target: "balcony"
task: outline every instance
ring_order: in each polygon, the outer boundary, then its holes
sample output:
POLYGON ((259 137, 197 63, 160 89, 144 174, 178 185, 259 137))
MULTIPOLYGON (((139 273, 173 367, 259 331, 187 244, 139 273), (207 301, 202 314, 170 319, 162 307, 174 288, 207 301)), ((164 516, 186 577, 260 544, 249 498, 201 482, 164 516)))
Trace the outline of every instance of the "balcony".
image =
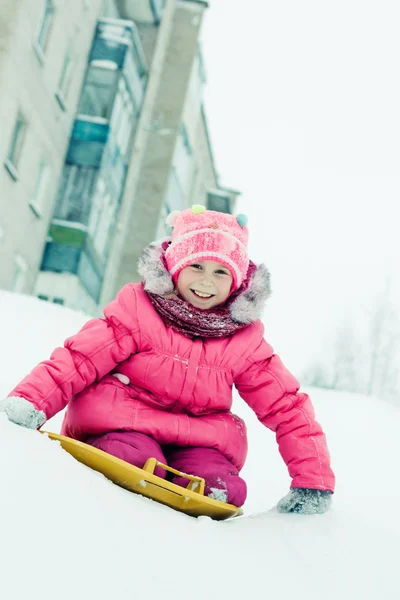
POLYGON ((122 18, 149 24, 159 24, 165 4, 165 0, 116 0, 117 7, 122 18))
POLYGON ((124 64, 127 52, 131 49, 134 55, 135 62, 140 73, 146 72, 146 66, 145 59, 139 35, 136 28, 135 24, 130 21, 120 19, 104 18, 99 20, 88 63, 101 62, 113 63, 116 68, 122 69, 124 64))
POLYGON ((87 232, 87 228, 77 223, 70 223, 64 222, 54 219, 50 227, 49 236, 46 245, 42 261, 41 270, 59 273, 69 273, 77 275, 84 287, 96 303, 99 299, 102 285, 104 269, 104 265, 96 254, 93 248, 87 232))
POLYGON ((99 299, 105 267, 108 257, 110 236, 112 236, 132 149, 133 141, 142 106, 147 78, 147 71, 140 40, 134 23, 118 19, 101 19, 98 23, 89 58, 89 62, 71 135, 47 242, 40 270, 61 273, 66 272, 76 275, 96 303, 99 299))
POLYGON ((113 19, 101 19, 98 23, 90 55, 88 67, 71 136, 66 162, 69 166, 74 164, 86 167, 100 168, 105 149, 110 139, 110 130, 113 130, 113 137, 119 147, 113 151, 114 155, 119 152, 122 161, 126 161, 130 148, 130 138, 140 114, 147 77, 147 70, 140 41, 134 23, 113 19))
POLYGON ((69 148, 66 159, 66 164, 75 164, 81 166, 99 168, 103 156, 104 148, 108 139, 110 128, 108 120, 88 116, 85 118, 81 116, 74 121, 69 148))

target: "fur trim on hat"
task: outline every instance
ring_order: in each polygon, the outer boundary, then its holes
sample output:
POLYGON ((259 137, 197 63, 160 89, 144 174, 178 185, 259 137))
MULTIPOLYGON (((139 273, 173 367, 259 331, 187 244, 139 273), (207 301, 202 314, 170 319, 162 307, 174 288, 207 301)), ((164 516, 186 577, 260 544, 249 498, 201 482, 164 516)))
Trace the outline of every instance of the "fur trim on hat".
MULTIPOLYGON (((233 320, 240 323, 250 324, 260 319, 266 302, 271 295, 270 274, 266 266, 261 263, 256 269, 244 291, 239 293, 235 299, 227 307, 233 320)), ((143 250, 139 260, 139 265, 138 270, 144 281, 144 289, 148 292, 162 296, 168 295, 174 291, 175 287, 171 276, 164 263, 164 254, 163 243, 170 240, 164 240, 153 242, 143 250)))
POLYGON ((251 323, 260 319, 266 302, 271 294, 270 274, 267 268, 264 264, 260 264, 251 278, 247 289, 242 292, 238 296, 228 307, 233 320, 242 323, 251 323))
POLYGON ((163 296, 172 293, 175 287, 170 274, 166 268, 163 258, 164 252, 162 245, 164 241, 171 241, 167 239, 154 242, 144 248, 139 259, 138 266, 138 273, 142 276, 144 283, 144 289, 149 292, 163 296))

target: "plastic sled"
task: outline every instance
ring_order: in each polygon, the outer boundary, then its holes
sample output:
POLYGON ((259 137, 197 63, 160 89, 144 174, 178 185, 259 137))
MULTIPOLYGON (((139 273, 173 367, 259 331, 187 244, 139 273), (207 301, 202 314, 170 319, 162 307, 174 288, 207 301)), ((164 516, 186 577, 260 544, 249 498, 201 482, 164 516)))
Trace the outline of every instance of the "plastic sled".
POLYGON ((77 440, 58 434, 41 430, 40 432, 47 435, 50 439, 58 441, 64 450, 65 450, 81 463, 102 474, 114 483, 128 490, 154 500, 193 517, 206 516, 216 520, 222 520, 244 514, 242 509, 231 504, 226 503, 204 496, 205 482, 203 478, 183 473, 159 462, 154 458, 150 458, 142 469, 132 465, 103 451, 77 440), (156 466, 176 475, 189 479, 188 487, 184 488, 154 475, 154 471, 156 466))

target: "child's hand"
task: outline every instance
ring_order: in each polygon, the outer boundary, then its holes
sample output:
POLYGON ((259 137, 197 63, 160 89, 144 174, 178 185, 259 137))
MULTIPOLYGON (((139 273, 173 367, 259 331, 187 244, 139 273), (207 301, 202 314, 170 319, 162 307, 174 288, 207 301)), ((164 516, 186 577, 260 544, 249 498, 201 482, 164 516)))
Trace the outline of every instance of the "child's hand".
POLYGON ((280 500, 277 506, 279 512, 284 513, 296 513, 308 515, 315 514, 322 514, 328 511, 332 502, 332 492, 326 490, 322 490, 305 488, 292 488, 286 496, 280 500))
POLYGON ((8 397, 0 402, 0 412, 5 412, 9 420, 10 421, 18 425, 31 429, 38 429, 46 420, 46 416, 44 412, 36 410, 32 403, 20 397, 8 397))

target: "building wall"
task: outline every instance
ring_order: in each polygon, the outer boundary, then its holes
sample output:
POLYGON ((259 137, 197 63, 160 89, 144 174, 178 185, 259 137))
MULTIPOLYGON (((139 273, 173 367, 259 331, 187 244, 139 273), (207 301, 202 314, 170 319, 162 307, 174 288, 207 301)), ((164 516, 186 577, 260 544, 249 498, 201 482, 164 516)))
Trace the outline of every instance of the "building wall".
MULTIPOLYGON (((140 37, 146 61, 146 62, 151 70, 152 65, 158 37, 159 33, 159 25, 152 23, 137 23, 137 27, 140 37)), ((157 68, 157 60, 154 65, 154 68, 157 68)))
POLYGON ((196 159, 196 172, 192 186, 192 204, 196 204, 207 205, 207 194, 208 190, 218 187, 218 181, 215 169, 212 151, 209 139, 206 118, 203 107, 202 107, 197 125, 196 134, 195 155, 196 159))
POLYGON ((52 295, 43 292, 46 280, 41 274, 50 272, 65 273, 73 273, 97 304, 102 288, 110 243, 115 231, 115 219, 119 209, 121 195, 125 184, 126 172, 131 152, 131 145, 140 115, 148 75, 140 41, 134 24, 129 20, 123 20, 107 17, 98 21, 88 62, 88 67, 74 124, 50 229, 50 238, 46 244, 37 288, 41 295, 52 295))
POLYGON ((65 305, 65 306, 77 308, 86 314, 95 315, 99 312, 96 304, 80 283, 78 278, 74 275, 69 273, 61 273, 43 272, 40 276, 40 289, 37 290, 37 294, 41 299, 65 305))
POLYGON ((138 280, 137 263, 143 247, 153 240, 157 234, 167 192, 177 141, 180 134, 183 121, 184 109, 193 67, 197 53, 198 40, 205 6, 203 3, 167 0, 154 52, 150 75, 139 132, 136 138, 127 180, 123 202, 120 214, 118 233, 111 256, 102 296, 102 304, 110 300, 126 282, 138 280))
POLYGON ((0 287, 12 289, 15 270, 15 257, 27 265, 26 282, 19 281, 18 291, 32 292, 38 272, 58 184, 82 81, 84 74, 95 20, 101 4, 100 0, 92 0, 87 4, 80 0, 70 0, 67 4, 61 0, 53 0, 55 11, 45 52, 41 52, 36 42, 44 4, 43 0, 6 0, 0 4, 0 37, 1 41, 0 68, 0 120, 2 132, 0 139, 0 226, 4 232, 0 245, 2 268, 0 272, 0 287), (22 113, 27 124, 25 137, 16 173, 4 167, 18 112, 22 113), (67 96, 58 100, 56 95, 68 46, 73 53, 71 78, 67 96), (46 189, 39 207, 35 199, 35 192, 42 158, 48 165, 46 189))
POLYGON ((206 2, 196 0, 125 0, 51 0, 55 10, 46 48, 42 53, 36 42, 46 0, 4 0, 0 6, 0 121, 2 128, 0 143, 0 252, 1 259, 0 287, 35 294, 96 315, 126 282, 138 280, 137 263, 142 248, 156 237, 166 232, 164 224, 168 212, 195 204, 208 204, 208 190, 219 188, 202 101, 202 92, 205 81, 198 40, 206 2), (115 183, 121 173, 121 162, 113 164, 113 152, 106 153, 106 167, 99 162, 96 183, 84 199, 76 190, 71 206, 59 205, 60 198, 69 201, 70 195, 63 191, 70 181, 65 174, 93 159, 92 133, 108 126, 113 134, 123 126, 114 117, 100 118, 84 112, 79 99, 90 78, 88 60, 99 17, 126 20, 122 23, 106 22, 117 37, 128 21, 133 19, 138 33, 132 47, 143 53, 148 70, 143 79, 145 94, 134 130, 132 145, 123 166, 127 174, 121 198, 111 198, 117 208, 115 225, 113 207, 112 228, 114 232, 103 256, 94 242, 102 236, 100 224, 107 220, 106 204, 98 193, 100 178, 107 186, 107 177, 115 183), (17 170, 5 166, 18 111, 22 113, 28 125, 17 170), (39 206, 35 196, 43 157, 48 162, 47 183, 39 206), (98 281, 94 287, 89 280, 90 270, 87 258, 97 253, 98 281), (70 74, 68 89, 59 94, 60 81, 65 81, 65 73, 70 74), (155 5, 163 9, 161 21, 154 17, 155 5), (76 269, 67 262, 75 256, 80 262, 76 269), (82 222, 76 217, 80 209, 86 215, 82 222), (66 70, 66 56, 70 58, 71 69, 66 70))

